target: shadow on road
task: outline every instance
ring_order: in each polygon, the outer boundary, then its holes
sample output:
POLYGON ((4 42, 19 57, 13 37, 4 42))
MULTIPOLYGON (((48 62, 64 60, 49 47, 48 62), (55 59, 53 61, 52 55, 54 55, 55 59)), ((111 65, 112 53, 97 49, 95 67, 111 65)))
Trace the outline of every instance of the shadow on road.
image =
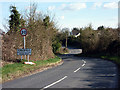
POLYGON ((118 87, 118 81, 117 66, 113 63, 109 61, 100 59, 92 58, 76 57, 75 57, 77 53, 78 54, 82 53, 82 50, 81 49, 71 49, 70 47, 69 52, 70 50, 69 54, 64 54, 58 55, 63 59, 65 60, 63 61, 74 61, 70 59, 72 58, 81 58, 76 60, 84 60, 86 61, 86 65, 80 70, 79 77, 80 75, 79 79, 79 82, 83 81, 82 82, 83 86, 86 86, 92 88, 114 88, 118 87))
POLYGON ((87 75, 89 76, 85 78, 82 80, 85 82, 91 82, 87 85, 90 86, 92 88, 114 88, 118 87, 118 78, 116 65, 111 62, 102 60, 103 59, 86 59, 85 61, 87 62, 86 66, 83 68, 81 72, 82 72, 87 75))

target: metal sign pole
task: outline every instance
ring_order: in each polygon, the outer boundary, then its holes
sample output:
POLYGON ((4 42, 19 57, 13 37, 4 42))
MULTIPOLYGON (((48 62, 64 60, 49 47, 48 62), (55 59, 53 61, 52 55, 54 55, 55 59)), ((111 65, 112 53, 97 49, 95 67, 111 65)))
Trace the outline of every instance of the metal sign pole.
MULTIPOLYGON (((24 41, 24 50, 25 48, 25 36, 23 37, 24 41)), ((24 57, 26 61, 26 54, 24 57)))
POLYGON ((29 54, 28 56, 28 63, 29 61, 29 54))
POLYGON ((25 36, 23 37, 24 39, 24 50, 25 48, 25 36))
POLYGON ((22 54, 21 56, 21 62, 22 60, 22 54))

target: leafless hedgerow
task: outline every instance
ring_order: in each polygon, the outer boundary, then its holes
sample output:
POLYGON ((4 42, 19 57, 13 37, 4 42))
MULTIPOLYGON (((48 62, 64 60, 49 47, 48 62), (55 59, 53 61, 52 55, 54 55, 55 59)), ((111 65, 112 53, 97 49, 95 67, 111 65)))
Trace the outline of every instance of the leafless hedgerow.
MULTIPOLYGON (((45 23, 44 20, 47 16, 48 15, 43 15, 42 13, 37 13, 36 11, 37 7, 36 4, 34 4, 30 6, 30 10, 26 11, 26 13, 22 16, 21 17, 21 22, 20 26, 21 28, 25 28, 27 29, 27 33, 28 33, 26 37, 26 48, 31 48, 32 50, 32 55, 30 57, 31 60, 42 60, 50 58, 53 58, 54 56, 53 52, 52 51, 52 39, 53 39, 55 35, 57 30, 56 29, 55 24, 53 20, 50 20, 50 17, 48 16, 49 18, 48 23, 47 21, 48 25, 47 27, 43 24, 45 23)), ((23 48, 23 38, 20 34, 20 29, 15 32, 9 32, 12 30, 10 30, 5 34, 3 38, 2 52, 3 56, 2 54, 2 60, 7 61, 16 61, 16 59, 20 59, 20 56, 17 55, 17 49, 23 48)))

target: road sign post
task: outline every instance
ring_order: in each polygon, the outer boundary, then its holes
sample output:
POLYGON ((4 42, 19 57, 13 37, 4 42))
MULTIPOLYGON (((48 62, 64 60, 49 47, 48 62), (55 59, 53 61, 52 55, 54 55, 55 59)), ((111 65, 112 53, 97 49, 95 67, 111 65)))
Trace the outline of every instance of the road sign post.
POLYGON ((26 60, 26 55, 27 55, 28 62, 23 62, 26 64, 36 64, 32 62, 29 62, 29 55, 31 55, 31 49, 26 49, 25 44, 26 46, 25 42, 26 44, 25 40, 26 42, 25 37, 27 34, 27 30, 24 28, 23 27, 20 31, 20 33, 23 37, 23 44, 24 48, 22 49, 17 49, 17 55, 20 55, 21 57, 21 61, 22 59, 22 55, 24 55, 26 60))
POLYGON ((25 36, 23 36, 24 44, 24 50, 25 48, 25 36))
POLYGON ((22 60, 22 54, 21 56, 21 62, 22 60))
MULTIPOLYGON (((25 37, 27 34, 27 30, 24 28, 23 27, 20 31, 20 33, 23 37, 24 45, 24 50, 25 48, 25 37)), ((26 59, 26 55, 24 55, 24 59, 26 59)))
MULTIPOLYGON (((24 50, 25 48, 25 36, 23 36, 24 44, 24 50)), ((24 57, 26 60, 26 55, 24 57)))
POLYGON ((29 54, 28 56, 28 63, 29 61, 29 54))

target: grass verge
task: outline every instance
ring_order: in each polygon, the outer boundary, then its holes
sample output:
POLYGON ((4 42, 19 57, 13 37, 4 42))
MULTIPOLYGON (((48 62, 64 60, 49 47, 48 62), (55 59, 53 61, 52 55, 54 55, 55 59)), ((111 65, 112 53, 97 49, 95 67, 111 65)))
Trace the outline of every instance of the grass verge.
POLYGON ((21 77, 28 75, 30 75, 34 73, 42 71, 49 68, 57 65, 62 62, 61 58, 60 58, 56 56, 55 58, 46 60, 42 60, 36 61, 30 60, 30 61, 35 63, 35 65, 30 65, 22 64, 27 60, 22 60, 22 62, 12 64, 8 64, 3 67, 2 68, 2 83, 7 81, 12 80, 16 78, 21 77))
POLYGON ((120 57, 118 56, 114 56, 101 54, 79 54, 76 56, 87 57, 99 58, 108 60, 113 61, 117 64, 120 65, 120 57))

